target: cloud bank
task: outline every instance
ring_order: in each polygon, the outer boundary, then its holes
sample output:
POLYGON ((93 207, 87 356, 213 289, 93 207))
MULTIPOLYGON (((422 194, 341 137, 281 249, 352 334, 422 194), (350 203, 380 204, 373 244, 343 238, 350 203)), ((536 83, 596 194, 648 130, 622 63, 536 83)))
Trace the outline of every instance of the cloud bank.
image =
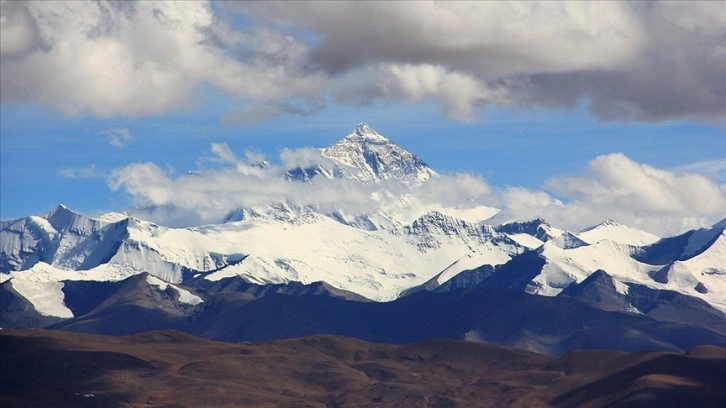
POLYGON ((172 226, 187 226, 220 222, 229 212, 239 208, 256 208, 279 202, 290 202, 303 207, 313 206, 324 212, 340 211, 349 215, 378 214, 382 209, 408 221, 435 208, 460 206, 471 207, 476 203, 481 203, 491 193, 491 187, 481 177, 465 174, 445 175, 412 191, 409 185, 396 180, 369 184, 343 178, 314 177, 310 182, 288 181, 282 177, 290 168, 322 166, 331 170, 334 162, 320 155, 320 150, 312 148, 285 149, 280 152, 279 164, 260 166, 260 155, 247 152, 244 158, 239 158, 225 143, 213 143, 205 157, 197 162, 202 165, 198 170, 177 176, 151 162, 135 163, 113 170, 107 180, 108 186, 114 191, 123 191, 129 198, 134 209, 130 212, 141 218, 172 226), (204 166, 212 162, 215 166, 204 166))
POLYGON ((545 191, 531 191, 520 188, 508 189, 502 192, 502 212, 498 217, 521 218, 526 214, 537 214, 556 225, 577 229, 596 224, 608 218, 658 234, 674 234, 687 230, 711 225, 726 217, 726 190, 713 180, 701 174, 681 171, 670 171, 638 163, 620 153, 598 156, 589 163, 582 175, 575 177, 552 177, 544 185, 545 191))
POLYGON ((192 173, 176 176, 152 163, 136 163, 114 170, 107 182, 112 190, 125 192, 135 207, 132 214, 167 225, 184 226, 218 222, 230 211, 239 208, 253 208, 276 202, 292 202, 301 206, 311 205, 324 211, 340 211, 349 215, 376 214, 383 210, 402 217, 408 222, 428 211, 441 208, 473 208, 477 206, 493 206, 502 210, 488 223, 493 223, 542 217, 557 227, 575 231, 597 224, 608 218, 661 235, 675 234, 689 229, 711 225, 726 216, 726 191, 711 179, 697 173, 675 172, 638 163, 619 153, 600 156, 591 161, 580 176, 550 178, 540 191, 520 187, 494 188, 479 176, 464 173, 443 175, 431 179, 414 188, 392 181, 365 185, 353 180, 316 177, 309 183, 286 181, 281 176, 292 166, 331 165, 316 149, 282 150, 280 164, 259 166, 261 156, 251 153, 240 159, 226 144, 213 144, 209 154, 201 163, 217 163, 214 168, 204 167, 192 173))
POLYGON ((223 115, 224 123, 253 123, 284 115, 309 115, 331 104, 361 105, 385 101, 416 103, 425 100, 435 100, 449 118, 472 121, 486 107, 571 109, 583 104, 598 118, 606 120, 657 122, 684 119, 722 122, 726 115, 726 2, 459 2, 309 2, 37 2, 3 1, 0 50, 2 75, 0 90, 2 102, 44 103, 70 115, 89 114, 104 117, 157 115, 174 110, 192 109, 198 96, 211 87, 238 98, 241 104, 223 115))
POLYGON ((208 85, 243 99, 307 98, 320 92, 319 75, 296 72, 302 67, 301 59, 305 49, 300 40, 266 29, 234 30, 212 10, 211 4, 206 2, 84 2, 37 2, 3 1, 0 53, 2 73, 0 86, 2 102, 26 102, 46 104, 69 115, 90 114, 104 118, 153 116, 174 110, 193 108, 194 98, 208 85))

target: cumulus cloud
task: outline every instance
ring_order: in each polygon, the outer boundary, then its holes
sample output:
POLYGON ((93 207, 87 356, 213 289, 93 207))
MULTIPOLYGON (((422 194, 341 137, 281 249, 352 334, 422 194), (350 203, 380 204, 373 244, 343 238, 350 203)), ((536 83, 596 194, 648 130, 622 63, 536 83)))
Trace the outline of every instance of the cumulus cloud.
POLYGON ((210 154, 197 161, 202 166, 208 163, 213 163, 230 166, 234 168, 236 172, 246 176, 264 177, 265 163, 264 155, 251 151, 245 151, 245 159, 239 158, 226 143, 212 143, 210 147, 210 154))
POLYGON ((364 184, 349 179, 316 177, 309 183, 286 181, 282 176, 290 168, 320 166, 331 169, 334 163, 321 156, 319 150, 311 148, 281 150, 279 164, 255 167, 260 157, 252 152, 246 159, 238 157, 226 144, 213 144, 211 150, 221 165, 178 176, 151 163, 135 163, 113 171, 107 182, 113 191, 124 191, 131 199, 137 215, 163 224, 181 226, 218 222, 229 212, 238 208, 253 208, 276 202, 292 202, 301 206, 313 206, 327 212, 339 211, 349 215, 377 214, 383 211, 407 222, 433 209, 495 207, 501 210, 489 223, 497 223, 541 217, 558 227, 574 231, 611 219, 661 235, 675 234, 690 229, 711 225, 726 216, 726 190, 704 175, 690 172, 664 170, 636 162, 620 153, 601 156, 591 161, 580 176, 554 177, 547 181, 541 191, 520 187, 494 188, 480 176, 463 173, 441 175, 415 186, 391 180, 385 182, 364 184))
POLYGON ((241 98, 264 99, 305 97, 312 89, 319 90, 318 75, 298 72, 303 64, 297 62, 306 48, 300 40, 269 30, 232 30, 224 20, 215 14, 209 2, 7 2, 2 5, 2 41, 0 47, 2 75, 0 87, 2 102, 30 102, 47 104, 69 115, 89 113, 101 117, 127 116, 132 117, 151 116, 174 110, 190 108, 195 94, 205 86, 210 85, 241 98))
POLYGON ((713 214, 726 209, 726 195, 717 184, 700 174, 688 173, 677 175, 671 172, 635 162, 622 154, 611 154, 598 157, 589 164, 584 177, 562 177, 550 179, 546 185, 555 191, 580 201, 585 201, 611 207, 615 205, 646 213, 674 214, 686 212, 696 215, 713 214))
POLYGON ((225 163, 231 163, 235 164, 239 162, 239 160, 229 146, 225 143, 212 143, 210 149, 214 156, 211 160, 220 162, 225 163))
POLYGON ((690 229, 711 225, 726 216, 726 191, 716 182, 701 174, 690 172, 674 172, 638 163, 620 153, 615 153, 598 157, 590 162, 581 176, 555 177, 548 180, 544 187, 546 191, 533 191, 521 188, 510 188, 503 191, 499 200, 504 209, 497 219, 519 219, 540 216, 556 225, 573 230, 577 230, 599 223, 608 218, 658 234, 674 234, 690 229))
POLYGON ((366 69, 364 73, 351 73, 351 79, 343 82, 342 86, 335 91, 334 98, 338 102, 356 105, 364 105, 373 103, 377 100, 400 100, 410 103, 416 103, 429 99, 436 101, 445 115, 451 118, 464 121, 471 121, 475 119, 474 109, 477 105, 506 103, 508 95, 505 88, 480 81, 471 74, 452 70, 442 65, 422 64, 391 64, 385 63, 366 69))
POLYGON ((479 106, 493 104, 515 107, 571 108, 585 102, 595 115, 606 120, 662 121, 683 118, 706 120, 723 120, 726 116, 726 47, 726 5, 722 2, 657 2, 637 3, 615 2, 421 2, 414 7, 404 3, 361 2, 345 3, 308 2, 291 5, 271 2, 253 3, 229 5, 264 20, 307 28, 318 35, 319 41, 311 50, 311 64, 333 75, 347 73, 365 78, 372 67, 391 71, 400 70, 405 78, 397 89, 373 80, 366 89, 358 85, 344 94, 382 95, 394 99, 416 99, 416 95, 426 95, 438 100, 449 117, 471 119, 470 111, 479 106), (434 73, 440 78, 444 74, 459 79, 447 81, 425 80, 434 73), (461 95, 454 102, 452 95, 461 95))
MULTIPOLYGON (((157 222, 173 225, 192 225, 200 223, 218 222, 230 211, 237 208, 250 208, 281 201, 292 200, 301 205, 315 204, 325 208, 333 209, 335 205, 361 210, 359 203, 367 200, 364 188, 355 188, 349 180, 322 181, 317 179, 312 183, 296 183, 283 180, 282 176, 287 167, 281 166, 258 166, 260 155, 250 152, 245 159, 238 157, 225 143, 214 143, 211 147, 211 156, 206 157, 198 163, 216 162, 219 166, 207 167, 176 177, 152 163, 136 163, 114 170, 108 180, 109 187, 114 191, 122 190, 130 197, 138 215, 142 217, 148 217, 157 222)), ((308 148, 298 151, 288 150, 283 153, 288 163, 306 164, 314 162, 308 148)), ((320 161, 324 160, 317 152, 320 161)))
POLYGON ((138 206, 145 206, 166 205, 170 203, 173 197, 177 196, 173 188, 174 181, 169 174, 151 162, 145 162, 141 163, 133 163, 123 168, 114 170, 108 179, 109 186, 113 191, 123 188, 133 199, 134 204, 138 206))
POLYGON ((320 154, 320 150, 312 148, 288 149, 281 150, 279 164, 263 166, 256 165, 261 157, 254 153, 246 154, 247 158, 240 158, 225 143, 213 143, 210 149, 212 153, 197 163, 216 163, 213 167, 203 167, 193 172, 177 176, 152 163, 134 163, 113 171, 106 181, 113 191, 123 191, 131 200, 136 215, 167 225, 186 226, 204 223, 219 222, 229 212, 238 208, 254 208, 277 202, 291 202, 301 206, 313 206, 327 212, 340 211, 350 215, 376 214, 384 208, 405 218, 420 215, 435 208, 448 207, 471 207, 491 193, 491 187, 480 177, 467 174, 444 175, 433 179, 414 191, 405 183, 396 180, 367 184, 343 178, 328 179, 322 176, 313 178, 309 183, 284 180, 283 176, 290 168, 306 168, 320 166, 332 171, 334 163, 320 154))
POLYGON ((454 173, 432 178, 418 187, 416 193, 422 200, 423 204, 434 205, 453 208, 460 207, 467 207, 473 204, 482 204, 490 202, 494 190, 483 177, 476 175, 465 173, 454 173))
POLYGON ((211 86, 240 99, 240 105, 221 116, 224 123, 257 123, 282 115, 309 115, 333 103, 364 104, 383 100, 416 103, 428 99, 436 101, 447 116, 460 120, 473 120, 478 110, 491 105, 519 108, 571 108, 583 103, 600 119, 655 122, 682 119, 719 121, 726 116, 726 2, 420 2, 414 7, 404 2, 218 2, 214 7, 208 2, 3 2, 2 8, 0 96, 3 102, 45 103, 69 115, 88 113, 103 117, 157 115, 171 110, 192 109, 198 93, 211 86), (247 24, 232 24, 239 17, 247 24))
POLYGON ((312 61, 327 71, 334 72, 349 70, 361 65, 378 62, 399 62, 445 64, 462 70, 487 72, 493 78, 511 73, 524 66, 531 66, 535 70, 549 72, 611 67, 619 61, 633 58, 641 34, 637 21, 626 8, 614 3, 602 3, 579 5, 565 2, 552 4, 492 2, 488 4, 457 2, 421 2, 414 7, 404 3, 357 2, 353 4, 316 2, 307 2, 293 6, 274 2, 262 4, 230 4, 251 14, 279 22, 305 27, 319 34, 320 41, 314 49, 312 61), (487 54, 504 58, 487 58, 487 54), (540 47, 551 41, 546 48, 540 47))

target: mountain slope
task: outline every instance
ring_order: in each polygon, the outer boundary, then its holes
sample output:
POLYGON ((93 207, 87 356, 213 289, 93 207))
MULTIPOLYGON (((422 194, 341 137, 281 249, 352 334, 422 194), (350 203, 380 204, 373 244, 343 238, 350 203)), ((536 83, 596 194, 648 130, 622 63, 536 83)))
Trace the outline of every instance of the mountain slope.
MULTIPOLYGON (((183 287, 166 284, 149 274, 136 275, 118 282, 68 281, 59 283, 62 293, 60 305, 69 309, 73 317, 54 324, 53 328, 72 331, 121 335, 163 328, 173 328, 204 337, 227 341, 257 341, 324 333, 347 335, 367 340, 399 343, 438 338, 477 340, 541 352, 559 354, 574 348, 602 348, 628 350, 684 350, 699 344, 726 345, 726 320, 721 313, 700 300, 672 292, 660 291, 632 284, 624 291, 617 286, 624 286, 602 272, 594 274, 581 283, 571 285, 559 297, 545 297, 523 293, 531 277, 520 278, 519 272, 542 260, 535 252, 531 251, 517 256, 481 283, 482 288, 451 290, 438 293, 423 291, 400 298, 392 302, 370 302, 351 293, 345 293, 323 284, 253 285, 237 277, 212 282, 200 277, 190 282, 195 287, 183 287)), ((10 320, 17 327, 25 322, 11 313, 10 320)), ((31 322, 48 325, 54 321, 31 322)), ((14 279, 2 284, 9 288, 14 279)))
POLYGON ((371 341, 403 343, 432 338, 476 340, 544 353, 561 354, 576 348, 614 349, 630 351, 649 350, 683 351, 700 344, 726 345, 726 335, 686 324, 659 322, 644 316, 603 311, 567 297, 542 297, 504 289, 475 289, 441 293, 419 292, 391 302, 383 303, 352 302, 330 297, 271 295, 221 311, 217 309, 203 313, 188 330, 191 334, 227 341, 259 341, 295 337, 319 333, 327 333, 349 336, 371 341))
POLYGON ((581 282, 571 285, 557 295, 572 297, 603 310, 642 314, 660 321, 668 321, 688 324, 712 330, 726 335, 726 320, 723 313, 701 299, 679 293, 674 291, 653 289, 646 286, 633 283, 622 283, 600 269, 581 282))
POLYGON ((351 292, 373 300, 389 300, 420 289, 441 291, 454 288, 475 286, 487 279, 519 281, 517 285, 503 285, 553 297, 571 284, 581 282, 600 268, 622 283, 635 283, 659 290, 673 290, 703 299, 721 310, 726 310, 726 269, 726 237, 722 223, 640 247, 604 240, 589 244, 562 239, 567 233, 548 227, 549 235, 542 230, 543 221, 491 227, 467 222, 433 210, 408 224, 388 230, 368 230, 348 225, 328 216, 313 212, 304 212, 276 220, 254 218, 222 224, 180 229, 168 228, 130 217, 111 222, 89 219, 60 206, 46 217, 33 217, 4 223, 4 260, 15 259, 5 266, 12 268, 37 262, 27 270, 3 270, 2 281, 13 278, 18 293, 29 299, 36 292, 26 282, 46 283, 49 299, 59 293, 51 283, 69 280, 116 281, 145 271, 167 282, 178 283, 200 278, 212 281, 238 276, 253 285, 324 282, 337 290, 351 292), (530 252, 544 261, 540 264, 518 265, 509 278, 495 272, 518 255, 530 252), (32 229, 27 225, 46 225, 44 236, 31 238, 27 244, 16 239, 24 234, 37 233, 39 229, 32 229), (671 263, 653 264, 653 260, 671 263), (280 241, 285 245, 269 245, 280 241))
POLYGON ((543 297, 503 288, 456 290, 441 293, 419 292, 391 302, 368 302, 321 295, 319 287, 301 288, 290 287, 259 293, 250 292, 246 286, 220 288, 216 291, 196 290, 201 299, 187 289, 171 286, 159 287, 156 278, 144 273, 119 282, 64 282, 65 303, 77 316, 54 324, 52 328, 78 332, 123 335, 165 328, 173 328, 203 337, 226 341, 260 341, 326 333, 344 335, 371 341, 403 343, 435 338, 475 340, 550 354, 561 354, 573 349, 610 349, 630 351, 654 350, 683 351, 698 345, 726 345, 726 328, 722 316, 683 299, 665 296, 665 301, 644 299, 648 294, 636 293, 628 300, 645 310, 648 315, 604 311, 567 296, 543 297), (685 300, 687 308, 677 306, 685 300))
POLYGON ((56 324, 50 327, 70 331, 121 335, 151 330, 183 328, 189 319, 203 303, 202 299, 186 290, 166 284, 151 275, 145 273, 130 277, 120 282, 66 282, 64 289, 67 304, 77 317, 56 324))
MULTIPOLYGON (((0 284, 0 327, 5 328, 15 328, 44 327, 60 321, 68 317, 64 309, 61 313, 64 317, 49 315, 43 307, 33 303, 32 294, 18 292, 12 285, 12 280, 8 280, 0 284)), ((54 291, 42 286, 35 290, 44 294, 48 292, 54 293, 54 291)))

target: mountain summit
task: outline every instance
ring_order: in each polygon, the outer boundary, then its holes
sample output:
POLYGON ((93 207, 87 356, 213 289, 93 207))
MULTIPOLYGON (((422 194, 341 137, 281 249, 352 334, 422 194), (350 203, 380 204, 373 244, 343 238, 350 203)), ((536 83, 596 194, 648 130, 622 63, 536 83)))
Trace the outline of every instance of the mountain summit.
POLYGON ((304 169, 300 168, 289 170, 286 175, 286 179, 298 181, 307 181, 316 176, 321 175, 327 178, 341 177, 357 180, 365 184, 379 182, 387 180, 398 180, 408 183, 415 183, 427 180, 433 176, 438 175, 422 159, 397 145, 374 129, 364 123, 359 123, 351 133, 330 147, 320 149, 322 163, 316 166, 304 169), (332 161, 334 168, 328 170, 324 164, 327 160, 332 161))
POLYGON ((339 165, 343 172, 364 183, 378 182, 393 179, 397 179, 407 182, 422 182, 437 174, 422 159, 400 147, 363 122, 356 126, 353 132, 332 146, 321 150, 322 156, 332 160, 339 165))
POLYGON ((624 244, 640 246, 654 243, 661 238, 641 230, 621 224, 611 219, 609 219, 595 226, 587 228, 578 233, 577 237, 588 243, 593 244, 605 239, 624 244))
POLYGON ((352 142, 369 142, 391 143, 389 139, 382 135, 365 123, 359 123, 355 128, 353 132, 340 141, 346 140, 352 142))

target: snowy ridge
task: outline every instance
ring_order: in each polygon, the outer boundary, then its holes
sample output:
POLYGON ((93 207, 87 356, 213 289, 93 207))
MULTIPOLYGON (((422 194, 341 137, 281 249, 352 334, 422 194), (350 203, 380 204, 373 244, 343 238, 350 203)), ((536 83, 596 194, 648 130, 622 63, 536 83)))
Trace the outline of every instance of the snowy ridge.
MULTIPOLYGON (((661 277, 669 287, 681 288, 679 291, 695 290, 705 299, 721 310, 726 310, 726 230, 722 227, 719 234, 706 250, 702 250, 698 255, 693 256, 688 259, 676 261, 663 270, 661 277)), ((686 253, 691 253, 688 247, 686 253)))
POLYGON ((620 224, 612 220, 608 220, 596 226, 586 229, 575 235, 580 239, 588 243, 593 244, 603 240, 609 240, 624 244, 640 246, 651 244, 659 240, 661 238, 652 234, 630 227, 620 224))
POLYGON ((496 227, 497 231, 513 235, 526 234, 535 238, 542 242, 550 241, 557 238, 562 235, 564 231, 554 228, 541 218, 531 220, 505 223, 496 227))
POLYGON ((724 231, 726 228, 726 218, 710 228, 704 228, 693 231, 688 240, 687 244, 679 258, 685 260, 693 257, 703 252, 704 249, 709 247, 709 244, 717 243, 723 239, 724 231))
POLYGON ((563 249, 572 249, 587 245, 589 244, 576 236, 576 235, 569 232, 565 232, 556 238, 550 241, 555 245, 563 249))
POLYGON ((662 268, 662 266, 643 264, 632 258, 633 247, 608 240, 602 240, 595 244, 568 249, 561 248, 552 243, 546 243, 539 251, 546 262, 540 274, 532 281, 533 285, 532 293, 550 296, 556 295, 570 284, 580 282, 597 270, 603 270, 618 280, 625 282, 653 282, 649 274, 662 268))
POLYGON ((19 270, 26 269, 38 262, 44 262, 68 270, 88 269, 107 260, 115 251, 114 245, 124 238, 127 220, 110 223, 89 218, 73 212, 63 205, 59 205, 45 217, 32 216, 22 219, 0 223, 0 267, 2 271, 19 270))
POLYGON ((527 251, 536 251, 546 262, 527 287, 532 293, 555 296, 571 283, 580 282, 601 268, 613 277, 618 288, 624 291, 628 283, 636 283, 657 289, 667 289, 698 297, 726 311, 726 237, 723 226, 688 233, 672 242, 681 243, 671 261, 664 264, 648 263, 637 259, 645 248, 603 239, 591 245, 578 240, 574 234, 548 227, 540 220, 512 225, 490 226, 469 222, 434 210, 404 225, 387 229, 364 229, 315 211, 298 208, 279 217, 246 217, 240 221, 189 228, 169 228, 130 217, 111 224, 81 216, 61 206, 46 217, 33 217, 3 223, 3 260, 19 259, 23 262, 5 262, 0 281, 12 280, 19 293, 29 298, 42 299, 45 291, 50 303, 36 300, 38 309, 57 316, 62 315, 60 288, 52 284, 68 280, 117 281, 145 271, 177 290, 183 302, 200 302, 175 285, 201 273, 210 282, 235 275, 256 284, 325 282, 336 288, 352 292, 373 300, 382 301, 396 298, 403 292, 435 278, 440 286, 463 271, 486 265, 496 267, 527 251), (689 259, 678 259, 682 253, 693 253, 689 259))
MULTIPOLYGON (((4 270, 10 276, 41 281, 88 279, 109 280, 122 279, 132 274, 146 272, 169 283, 181 283, 188 273, 205 273, 209 281, 239 275, 254 283, 284 283, 293 281, 305 283, 324 281, 337 288, 347 290, 375 300, 392 300, 405 289, 422 283, 460 259, 469 259, 467 266, 477 264, 502 264, 525 249, 504 235, 496 233, 491 227, 482 227, 436 212, 430 213, 405 226, 388 230, 367 230, 351 226, 317 212, 304 212, 300 215, 275 219, 259 218, 191 228, 168 228, 131 217, 123 221, 124 230, 117 242, 108 243, 117 250, 104 262, 90 263, 92 253, 78 251, 77 263, 92 266, 81 271, 66 267, 68 263, 39 262, 22 271, 4 270)), ((92 244, 83 242, 81 248, 92 244)))
MULTIPOLYGON (((683 247, 671 249, 676 252, 670 257, 674 260, 664 264, 639 261, 638 259, 644 248, 615 242, 608 240, 602 240, 594 244, 568 248, 558 247, 555 242, 546 244, 538 250, 545 261, 545 265, 540 272, 533 280, 529 290, 533 293, 551 296, 556 295, 571 283, 580 282, 599 269, 606 271, 616 282, 616 286, 621 284, 636 283, 655 289, 673 291, 700 298, 722 311, 726 311, 726 232, 719 222, 714 227, 693 231, 684 235, 690 238, 697 236, 698 246, 704 242, 708 242, 708 246, 699 248, 698 254, 686 259, 678 259, 679 254, 691 252, 693 240, 689 238, 683 247)), ((677 237, 662 240, 679 241, 677 237)))

